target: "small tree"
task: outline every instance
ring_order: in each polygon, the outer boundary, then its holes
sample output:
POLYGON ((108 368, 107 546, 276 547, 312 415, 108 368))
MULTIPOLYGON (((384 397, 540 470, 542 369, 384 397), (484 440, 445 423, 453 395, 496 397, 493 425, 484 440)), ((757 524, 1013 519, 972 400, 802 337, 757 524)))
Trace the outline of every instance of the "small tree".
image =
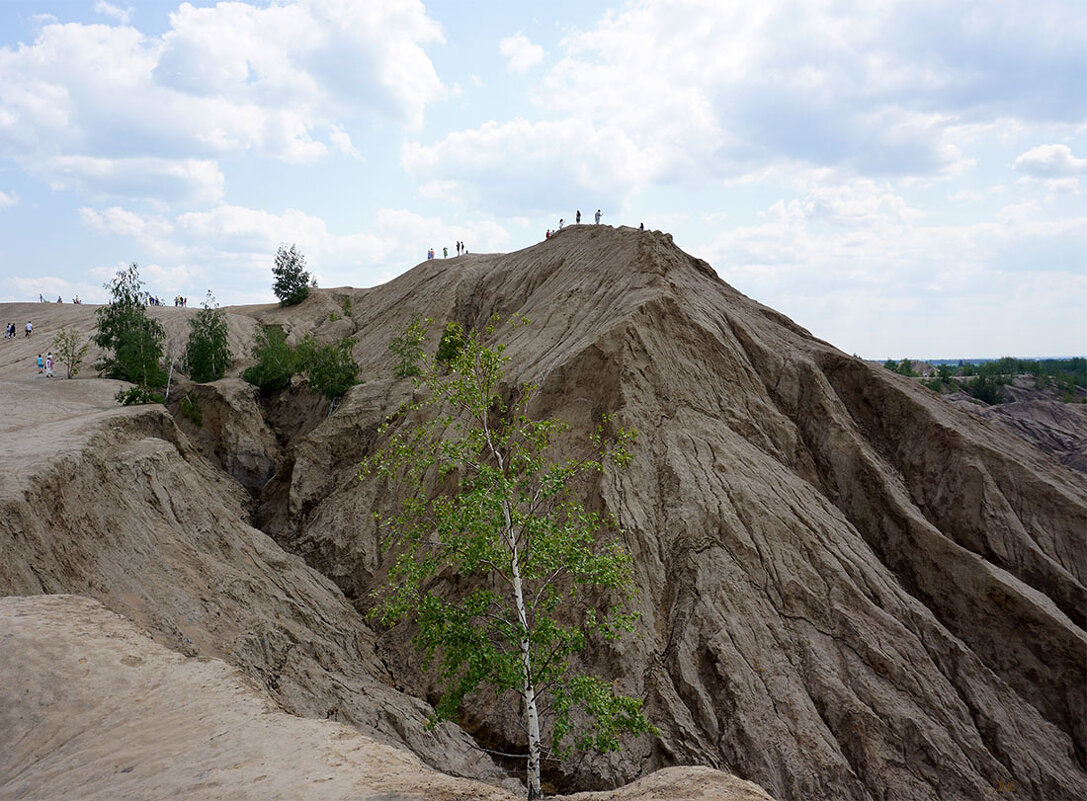
POLYGON ((393 433, 386 423, 387 443, 361 470, 401 482, 408 492, 401 513, 377 519, 403 549, 390 571, 389 585, 376 593, 376 614, 388 625, 410 618, 417 626, 416 642, 428 665, 435 661, 444 686, 436 718, 451 719, 475 690, 488 684, 517 709, 527 742, 526 767, 528 798, 541 796, 541 763, 547 738, 554 756, 567 759, 574 750, 617 751, 621 733, 656 732, 642 711, 640 700, 616 693, 610 682, 577 671, 573 659, 597 638, 612 639, 632 628, 634 616, 623 611, 632 592, 633 558, 614 535, 614 521, 586 510, 574 494, 580 479, 628 463, 632 432, 621 430, 609 436, 607 418, 591 440, 591 453, 584 459, 550 460, 552 436, 564 427, 555 420, 531 420, 526 413, 535 388, 523 387, 509 404, 503 398, 503 346, 486 347, 475 332, 467 334, 446 375, 435 359, 425 359, 418 383, 427 390, 407 411, 410 424, 393 433), (595 598, 618 595, 616 605, 586 604, 579 595, 588 589, 595 598), (450 569, 458 576, 459 597, 436 580, 450 569), (434 496, 427 489, 437 481, 456 484, 451 493, 434 496))
POLYGON ((354 359, 352 351, 357 341, 349 336, 336 343, 323 346, 318 346, 312 336, 307 335, 297 349, 297 362, 299 371, 303 373, 311 387, 322 394, 330 401, 343 396, 349 388, 357 383, 357 376, 360 368, 354 359))
POLYGON ((92 339, 104 352, 95 367, 106 377, 130 381, 144 387, 157 387, 165 384, 166 378, 160 365, 165 337, 165 332, 161 324, 147 316, 143 300, 145 295, 136 262, 118 272, 113 280, 105 284, 111 295, 111 302, 95 311, 98 332, 92 339))
POLYGON ((421 371, 420 364, 424 355, 422 345, 431 321, 414 314, 404 334, 393 338, 388 348, 400 359, 394 369, 394 376, 398 378, 412 377, 419 375, 421 371))
POLYGON ((67 372, 67 378, 71 379, 79 373, 90 342, 85 340, 73 326, 59 330, 53 339, 52 348, 56 355, 57 360, 65 364, 67 372))
POLYGON ((273 290, 283 306, 292 305, 302 302, 308 297, 312 280, 310 273, 305 270, 306 262, 305 257, 293 243, 289 248, 285 245, 281 245, 276 252, 273 274, 275 278, 273 290))
POLYGON ((232 359, 232 355, 228 340, 228 329, 225 311, 217 306, 213 294, 208 290, 203 306, 189 322, 190 329, 185 354, 186 369, 192 379, 199 383, 214 381, 222 378, 232 359))
POLYGON ((258 362, 242 372, 242 379, 257 386, 263 395, 269 395, 286 387, 296 370, 297 357, 295 351, 286 341, 286 333, 279 326, 265 326, 257 325, 251 355, 258 362))

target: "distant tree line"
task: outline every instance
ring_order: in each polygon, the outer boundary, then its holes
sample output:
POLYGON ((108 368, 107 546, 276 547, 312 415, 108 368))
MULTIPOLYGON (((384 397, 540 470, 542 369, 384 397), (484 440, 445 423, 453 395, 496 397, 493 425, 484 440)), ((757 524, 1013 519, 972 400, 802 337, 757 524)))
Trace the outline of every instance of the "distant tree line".
MULTIPOLYGON (((958 364, 942 363, 936 366, 935 374, 931 374, 922 383, 933 391, 965 390, 972 396, 989 404, 1000 403, 1005 400, 1004 386, 1021 376, 1033 376, 1035 386, 1039 389, 1053 388, 1065 401, 1083 400, 1087 390, 1087 357, 1077 357, 1058 359, 1023 359, 1008 356, 997 359, 979 362, 960 360, 958 364)), ((915 365, 909 358, 899 361, 889 360, 883 364, 885 368, 909 377, 918 377, 915 365)))

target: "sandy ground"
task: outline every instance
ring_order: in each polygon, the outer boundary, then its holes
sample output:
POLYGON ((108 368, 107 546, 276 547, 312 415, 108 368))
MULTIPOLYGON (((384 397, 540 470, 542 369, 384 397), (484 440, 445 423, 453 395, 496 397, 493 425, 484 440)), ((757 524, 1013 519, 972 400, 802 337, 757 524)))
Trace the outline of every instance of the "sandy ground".
MULTIPOLYGON (((517 798, 504 790, 434 772, 409 753, 376 742, 337 722, 292 716, 280 710, 263 690, 236 669, 214 659, 187 658, 154 643, 134 625, 93 600, 77 596, 0 597, 0 718, 5 748, 0 749, 0 798, 49 801, 64 799, 275 799, 405 801, 409 799, 507 801, 517 798)), ((620 790, 570 796, 581 801, 623 801, 682 798, 697 801, 766 801, 770 798, 757 786, 703 767, 664 770, 620 790)))

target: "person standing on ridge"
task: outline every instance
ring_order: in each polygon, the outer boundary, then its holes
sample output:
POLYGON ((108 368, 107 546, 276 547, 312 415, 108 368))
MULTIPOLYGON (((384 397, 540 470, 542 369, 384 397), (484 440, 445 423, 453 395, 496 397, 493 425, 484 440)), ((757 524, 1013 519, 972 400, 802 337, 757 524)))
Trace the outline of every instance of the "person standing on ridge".
POLYGON ((598 209, 595 213, 595 224, 599 225, 602 214, 600 209, 598 209))
POLYGON ((576 210, 575 224, 580 224, 581 219, 581 215, 580 210, 576 210))
POLYGON ((564 219, 560 217, 559 224, 559 230, 562 230, 564 225, 564 219))
POLYGON ((447 246, 443 246, 443 258, 448 258, 448 248, 447 246))

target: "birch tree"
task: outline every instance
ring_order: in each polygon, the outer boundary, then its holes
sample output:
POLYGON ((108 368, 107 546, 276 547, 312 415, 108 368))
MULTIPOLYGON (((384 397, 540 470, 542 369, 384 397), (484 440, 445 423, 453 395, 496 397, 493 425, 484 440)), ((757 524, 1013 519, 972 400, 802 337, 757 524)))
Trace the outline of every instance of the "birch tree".
POLYGON ((618 751, 622 734, 657 733, 644 714, 641 700, 618 693, 610 681, 583 672, 576 655, 631 630, 635 615, 626 611, 633 592, 633 562, 612 519, 587 510, 576 495, 586 478, 628 464, 633 431, 615 430, 607 417, 585 444, 585 458, 552 458, 553 439, 566 426, 555 420, 533 420, 527 413, 535 388, 528 386, 515 390, 503 385, 504 347, 484 345, 496 332, 494 320, 483 333, 466 332, 460 352, 446 364, 425 356, 416 380, 420 399, 383 427, 384 447, 362 466, 362 473, 385 477, 401 488, 403 500, 398 512, 376 518, 398 554, 390 570, 388 585, 377 591, 375 612, 386 626, 409 620, 416 624, 415 642, 427 666, 437 671, 443 689, 434 720, 453 719, 483 686, 492 688, 515 708, 524 734, 527 798, 541 798, 541 764, 545 756, 563 760, 580 751, 618 751))

